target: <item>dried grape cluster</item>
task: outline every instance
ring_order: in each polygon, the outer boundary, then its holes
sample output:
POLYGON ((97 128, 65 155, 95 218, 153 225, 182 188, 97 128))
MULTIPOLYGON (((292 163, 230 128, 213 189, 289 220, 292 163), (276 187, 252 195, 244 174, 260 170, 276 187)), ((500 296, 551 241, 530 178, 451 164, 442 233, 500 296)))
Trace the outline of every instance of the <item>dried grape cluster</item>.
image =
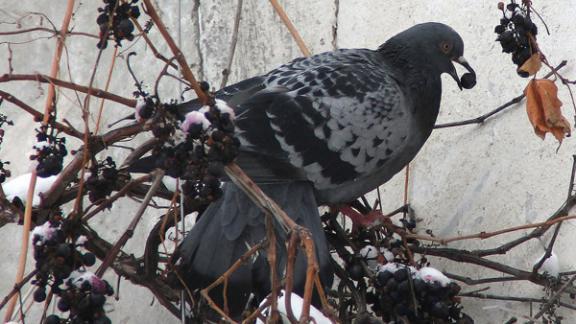
MULTIPOLYGON (((181 190, 186 196, 207 203, 219 198, 222 193, 219 178, 223 175, 224 165, 234 160, 237 154, 240 143, 234 136, 234 111, 221 100, 212 100, 212 104, 204 106, 186 114, 179 127, 175 127, 168 118, 156 122, 152 128, 153 135, 164 141, 162 145, 154 149, 152 154, 155 158, 155 167, 165 170, 168 175, 185 180, 181 190)), ((141 110, 150 105, 145 100, 142 104, 142 109, 138 110, 138 116, 142 118, 141 110)), ((178 113, 171 111, 171 107, 167 105, 166 110, 169 114, 178 113)), ((204 82, 203 88, 209 88, 204 82)))
POLYGON ((53 128, 49 125, 47 126, 41 126, 36 135, 38 143, 34 146, 36 153, 29 158, 37 161, 36 171, 38 176, 44 178, 56 175, 62 171, 64 158, 68 153, 66 146, 66 138, 57 136, 53 128))
MULTIPOLYGON (((421 243, 417 239, 403 239, 397 230, 408 231, 416 226, 415 220, 411 217, 395 222, 390 219, 380 226, 368 228, 356 226, 350 231, 346 230, 337 219, 338 213, 328 212, 321 217, 326 224, 325 233, 328 240, 345 266, 341 269, 340 262, 334 263, 336 275, 340 278, 337 290, 337 298, 334 302, 339 305, 339 316, 341 321, 348 322, 359 318, 366 308, 386 323, 451 323, 466 324, 475 322, 463 312, 457 296, 461 287, 439 271, 431 267, 429 262, 425 257, 415 260, 411 249, 421 243)), ((357 201, 353 208, 368 217, 374 211, 368 204, 357 201)))
MULTIPOLYGON (((508 53, 512 53, 512 59, 513 63, 520 67, 534 54, 538 52, 531 39, 535 39, 538 31, 536 26, 532 21, 525 7, 518 4, 513 0, 509 4, 505 5, 501 1, 498 6, 504 16, 500 19, 500 24, 495 27, 495 31, 498 35, 497 40, 501 44, 503 52, 508 53)), ((524 77, 528 76, 527 74, 519 71, 519 74, 524 77)))
POLYGON ((11 163, 8 161, 4 161, 0 160, 0 184, 4 182, 5 182, 6 178, 10 176, 11 174, 9 170, 4 167, 9 164, 11 163))
POLYGON ((137 19, 140 15, 140 10, 136 4, 139 0, 134 0, 123 2, 115 0, 104 0, 105 6, 102 8, 98 8, 100 15, 98 16, 96 21, 100 30, 100 40, 96 47, 102 49, 106 49, 108 42, 108 37, 111 33, 118 47, 121 46, 121 41, 124 40, 132 41, 134 38, 133 32, 135 27, 131 20, 131 18, 137 19))
POLYGON ((151 118, 154 114, 156 110, 157 102, 155 97, 151 97, 144 94, 144 95, 138 92, 134 92, 138 97, 138 103, 136 107, 136 120, 145 120, 151 118))
POLYGON ((419 269, 399 263, 390 262, 378 268, 376 278, 375 291, 367 294, 367 302, 372 305, 372 309, 386 321, 398 320, 402 318, 408 319, 410 323, 474 323, 469 317, 461 312, 461 307, 456 296, 460 290, 460 286, 447 278, 439 271, 430 267, 423 267, 419 269))
POLYGON ((367 272, 372 272, 374 280, 373 285, 366 294, 366 301, 377 315, 387 322, 400 320, 402 318, 408 319, 410 323, 473 323, 467 315, 461 312, 461 307, 456 296, 460 291, 460 286, 452 281, 439 271, 429 266, 424 258, 418 265, 419 269, 410 265, 402 258, 404 246, 401 240, 385 240, 384 246, 379 249, 372 245, 366 245, 360 250, 359 254, 348 259, 346 271, 352 280, 359 281, 368 276, 367 272))
MULTIPOLYGON (((4 182, 6 178, 10 176, 10 172, 8 169, 4 169, 6 165, 11 164, 7 161, 2 161, 0 158, 0 184, 4 182)), ((5 125, 3 124, 9 125, 13 125, 12 121, 8 120, 7 116, 0 114, 0 145, 2 144, 5 131, 1 128, 5 125)), ((0 105, 2 101, 0 98, 0 105)))
POLYGON ((90 169, 90 175, 86 180, 85 184, 90 202, 95 203, 102 201, 108 196, 109 196, 114 189, 118 174, 115 163, 111 157, 107 157, 105 160, 93 165, 90 169))
POLYGON ((34 301, 43 303, 47 297, 47 287, 49 286, 53 294, 59 297, 57 304, 58 310, 62 312, 69 312, 67 320, 55 315, 51 315, 46 318, 46 323, 110 323, 103 309, 106 298, 114 293, 113 288, 106 282, 85 269, 95 264, 96 260, 95 255, 84 250, 85 237, 73 234, 73 224, 69 221, 62 219, 61 214, 51 215, 50 220, 41 225, 36 227, 32 233, 37 274, 33 282, 37 287, 34 293, 34 301))

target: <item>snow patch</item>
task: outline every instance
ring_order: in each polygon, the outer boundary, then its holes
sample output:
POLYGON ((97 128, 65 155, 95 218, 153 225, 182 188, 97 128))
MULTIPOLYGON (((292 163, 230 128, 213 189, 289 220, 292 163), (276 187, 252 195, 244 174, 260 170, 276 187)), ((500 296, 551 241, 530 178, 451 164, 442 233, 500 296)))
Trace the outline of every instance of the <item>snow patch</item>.
MULTIPOLYGON (((310 304, 310 323, 325 324, 330 324, 333 322, 321 313, 322 312, 310 304)), ((298 295, 292 292, 291 296, 290 301, 293 314, 298 320, 301 315, 304 302, 302 298, 298 295)), ((286 307, 286 294, 284 290, 281 290, 280 296, 278 299, 278 311, 280 315, 281 319, 281 323, 289 323, 286 307)), ((265 314, 269 313, 270 307, 268 307, 262 312, 265 314)), ((258 324, 265 324, 262 320, 259 319, 255 322, 258 324)), ((265 303, 267 299, 264 299, 260 305, 261 306, 265 303)))
MULTIPOLYGON (((25 173, 9 181, 2 185, 2 189, 6 195, 6 197, 9 201, 13 201, 17 196, 25 205, 26 201, 27 193, 31 177, 31 173, 25 173)), ((41 201, 40 195, 48 191, 51 187, 58 177, 57 175, 45 178, 37 177, 34 193, 33 200, 33 206, 38 206, 41 201)))
POLYGON ((37 226, 33 229, 31 237, 35 241, 35 245, 40 246, 44 245, 43 244, 51 239, 59 228, 59 226, 55 227, 51 226, 51 223, 48 221, 43 224, 38 226, 37 226))
POLYGON ((186 114, 184 122, 182 123, 180 129, 187 134, 190 128, 191 127, 195 125, 200 125, 202 126, 202 130, 206 131, 210 126, 211 124, 210 122, 201 111, 193 111, 187 114, 186 114))
POLYGON ((84 283, 84 282, 88 282, 91 287, 93 292, 104 294, 106 291, 106 283, 100 278, 93 273, 89 271, 83 270, 76 270, 71 273, 69 277, 64 280, 68 286, 72 286, 81 289, 84 283))
POLYGON ((417 277, 428 283, 438 283, 443 287, 445 287, 449 285, 452 281, 440 271, 434 268, 430 267, 424 267, 419 270, 417 274, 417 277))
MULTIPOLYGON (((551 276, 555 277, 559 277, 560 261, 557 255, 553 252, 551 252, 551 254, 544 262, 538 271, 540 273, 546 273, 551 276)), ((534 267, 537 264, 544 258, 545 254, 544 252, 533 264, 534 267)))

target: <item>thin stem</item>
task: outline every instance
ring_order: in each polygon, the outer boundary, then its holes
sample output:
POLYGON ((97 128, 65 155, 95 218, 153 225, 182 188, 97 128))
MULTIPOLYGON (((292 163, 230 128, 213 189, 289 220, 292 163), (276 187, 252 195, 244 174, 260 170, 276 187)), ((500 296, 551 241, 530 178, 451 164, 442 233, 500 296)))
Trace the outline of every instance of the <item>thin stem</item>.
MULTIPOLYGON (((22 244, 20 252, 19 263, 15 281, 18 282, 22 281, 26 267, 26 262, 28 250, 29 237, 31 225, 32 209, 32 205, 37 177, 36 169, 31 172, 31 177, 28 189, 24 220, 22 239, 22 244)), ((61 28, 60 36, 57 40, 56 52, 53 57, 50 75, 56 77, 59 71, 60 61, 65 43, 66 35, 72 16, 75 0, 68 0, 61 28)), ((48 89, 48 93, 46 98, 43 122, 43 125, 47 125, 50 117, 55 95, 55 87, 51 84, 48 89)), ((17 300, 15 295, 9 303, 5 314, 4 321, 8 322, 12 316, 17 300)))
POLYGON ((234 24, 230 46, 228 59, 227 66, 223 72, 223 77, 221 83, 220 88, 224 88, 228 81, 229 76, 231 72, 231 68, 233 61, 237 43, 238 39, 238 35, 241 16, 243 4, 243 0, 238 0, 235 17, 234 24))
POLYGON ((172 38, 169 33, 166 27, 156 11, 150 0, 143 0, 148 14, 157 26, 159 31, 162 35, 172 52, 180 66, 183 75, 185 79, 189 82, 196 93, 201 103, 207 104, 208 98, 204 92, 195 78, 187 62, 185 57, 172 38))
POLYGON ((515 226, 491 232, 487 232, 483 231, 478 233, 448 238, 443 239, 430 236, 407 233, 403 234, 407 238, 411 238, 420 240, 424 240, 434 242, 444 245, 446 245, 452 242, 465 240, 476 239, 486 239, 491 237, 516 231, 533 228, 548 227, 561 222, 572 219, 576 219, 576 215, 569 215, 542 222, 515 226))
MULTIPOLYGON (((112 74, 114 70, 118 51, 118 47, 114 47, 114 52, 112 56, 112 61, 111 61, 105 86, 104 91, 108 91, 112 78, 112 74)), ((104 108, 104 104, 105 100, 102 98, 100 101, 100 105, 98 110, 98 114, 94 131, 94 135, 99 133, 101 119, 104 108)))
POLYGON ((41 74, 5 74, 0 77, 0 83, 11 81, 35 81, 43 83, 48 83, 52 86, 58 86, 88 94, 89 93, 94 96, 119 103, 134 108, 136 105, 136 100, 125 98, 103 90, 95 88, 83 86, 74 83, 61 80, 54 77, 41 74))
MULTIPOLYGON (((34 28, 21 29, 5 32, 0 32, 0 36, 4 36, 15 35, 33 32, 39 31, 48 32, 54 35, 55 36, 61 35, 62 33, 56 30, 44 27, 32 27, 34 28)), ((84 36, 92 38, 99 39, 99 36, 94 34, 83 32, 77 32, 67 31, 65 36, 84 36)))
POLYGON ((160 59, 161 60, 175 69, 178 69, 178 66, 170 60, 165 57, 161 54, 158 51, 152 42, 149 38, 147 33, 141 26, 136 18, 131 17, 131 20, 135 26, 138 30, 142 37, 145 41, 156 58, 160 59))
MULTIPOLYGON (((44 118, 44 114, 36 110, 32 107, 15 97, 11 94, 0 90, 0 98, 4 99, 9 102, 20 108, 26 112, 34 117, 34 119, 40 120, 44 118)), ((69 126, 67 126, 57 122, 53 122, 52 126, 59 131, 76 138, 82 138, 84 134, 69 126)))
MULTIPOLYGON (((409 197, 409 191, 410 171, 410 163, 408 163, 405 168, 404 190, 403 196, 403 205, 406 206, 408 205, 409 197)), ((408 211, 404 211, 403 215, 405 219, 408 211)))
POLYGON ((31 280, 37 274, 37 270, 35 269, 34 269, 19 282, 15 284, 13 288, 4 298, 0 303, 0 311, 11 299, 11 298, 17 294, 27 282, 31 280))
MULTIPOLYGON (((489 112, 475 118, 469 119, 462 121, 456 122, 452 122, 440 124, 435 125, 435 129, 447 128, 451 127, 467 125, 474 124, 480 124, 489 118, 496 114, 517 103, 521 102, 525 95, 521 94, 504 104, 489 112)), ((551 68, 553 71, 544 76, 545 80, 555 74, 554 73, 562 68, 567 64, 567 60, 563 60, 559 65, 554 68, 551 68)))
POLYGON ((104 274, 107 269, 112 263, 122 248, 131 237, 132 237, 137 225, 148 206, 148 204, 154 195, 158 188, 164 175, 164 171, 159 169, 155 170, 155 177, 151 186, 149 190, 131 222, 128 227, 124 233, 112 248, 108 254, 95 274, 100 277, 104 274))
MULTIPOLYGON (((508 296, 497 295, 472 292, 468 293, 464 293, 457 295, 460 297, 464 297, 484 299, 499 300, 507 301, 528 302, 539 303, 544 304, 548 302, 548 300, 544 299, 524 297, 508 296)), ((565 303, 560 303, 560 306, 568 308, 574 310, 576 310, 575 306, 565 303)))
MULTIPOLYGON (((550 307, 562 296, 563 292, 567 290, 568 288, 572 286, 572 284, 576 279, 576 275, 575 275, 571 277, 569 281, 568 281, 557 291, 555 293, 542 308, 534 317, 534 319, 537 319, 547 312, 550 307)), ((533 321, 528 322, 533 324, 533 321)))
POLYGON ((229 317, 212 299, 209 295, 209 291, 228 280, 229 276, 251 258, 253 254, 254 254, 263 247, 265 242, 261 242, 251 247, 244 255, 243 255, 224 273, 215 281, 207 287, 201 290, 201 295, 205 298, 209 305, 211 307, 215 310, 227 321, 231 323, 237 323, 229 317))
POLYGON ((547 259, 552 255, 552 251, 558 235, 560 231, 563 222, 559 222, 556 226, 552 237, 551 240, 545 250, 545 252, 541 259, 533 266, 533 273, 537 273, 547 259))
POLYGON ((269 0, 272 5, 274 9, 290 32, 304 56, 310 56, 312 55, 310 51, 305 44, 304 40, 302 38, 296 28, 291 21, 280 3, 276 0, 269 0))

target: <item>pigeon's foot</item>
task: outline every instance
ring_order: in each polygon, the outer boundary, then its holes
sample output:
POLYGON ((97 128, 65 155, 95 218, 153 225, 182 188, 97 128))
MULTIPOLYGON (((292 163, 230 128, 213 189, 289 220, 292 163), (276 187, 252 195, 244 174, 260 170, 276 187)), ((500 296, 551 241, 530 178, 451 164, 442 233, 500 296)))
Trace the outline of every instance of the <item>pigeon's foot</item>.
POLYGON ((386 215, 387 217, 391 217, 401 213, 406 215, 409 218, 414 218, 415 213, 409 203, 406 204, 387 214, 386 215))
POLYGON ((352 222, 354 231, 359 228, 357 227, 371 228, 382 225, 390 224, 391 222, 390 218, 398 214, 403 214, 406 216, 400 220, 405 227, 407 229, 411 231, 416 227, 416 221, 415 212, 408 203, 389 213, 383 214, 381 210, 377 209, 369 210, 368 209, 359 211, 354 204, 346 205, 338 207, 338 211, 349 218, 352 222))
POLYGON ((365 213, 361 213, 356 210, 348 205, 346 205, 339 208, 340 212, 350 218, 353 224, 353 229, 357 229, 359 226, 367 228, 371 228, 377 226, 382 225, 390 221, 389 220, 388 217, 382 214, 381 210, 371 210, 365 213))
POLYGON ((403 214, 404 218, 400 219, 400 221, 406 228, 407 229, 411 231, 416 227, 416 217, 414 209, 409 205, 411 204, 406 204, 391 212, 386 214, 385 217, 392 217, 398 214, 403 214))

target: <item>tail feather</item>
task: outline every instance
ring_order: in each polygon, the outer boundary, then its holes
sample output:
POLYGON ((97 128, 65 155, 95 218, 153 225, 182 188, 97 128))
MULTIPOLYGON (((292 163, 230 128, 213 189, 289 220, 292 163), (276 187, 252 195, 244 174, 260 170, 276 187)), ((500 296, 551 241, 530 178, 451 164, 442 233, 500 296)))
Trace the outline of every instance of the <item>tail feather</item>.
MULTIPOLYGON (((207 286, 221 275, 252 246, 265 238, 265 218, 262 213, 237 186, 231 183, 225 184, 223 197, 210 205, 180 246, 181 268, 185 273, 186 281, 191 288, 201 288, 207 286)), ((280 205, 295 222, 308 228, 313 236, 322 279, 325 285, 331 285, 332 279, 329 251, 320 220, 312 186, 306 182, 293 182, 291 183, 262 185, 262 190, 280 205)), ((228 300, 232 316, 240 314, 251 292, 262 298, 266 295, 270 288, 269 268, 265 253, 260 253, 257 257, 248 261, 237 271, 233 274, 228 283, 228 300)), ((295 263, 294 291, 302 293, 304 287, 307 263, 304 253, 299 252, 295 263)), ((277 254, 279 269, 284 269, 287 258, 287 253, 284 242, 286 238, 280 231, 276 231, 278 239, 277 254)), ((222 290, 214 292, 213 297, 221 303, 222 290)))

